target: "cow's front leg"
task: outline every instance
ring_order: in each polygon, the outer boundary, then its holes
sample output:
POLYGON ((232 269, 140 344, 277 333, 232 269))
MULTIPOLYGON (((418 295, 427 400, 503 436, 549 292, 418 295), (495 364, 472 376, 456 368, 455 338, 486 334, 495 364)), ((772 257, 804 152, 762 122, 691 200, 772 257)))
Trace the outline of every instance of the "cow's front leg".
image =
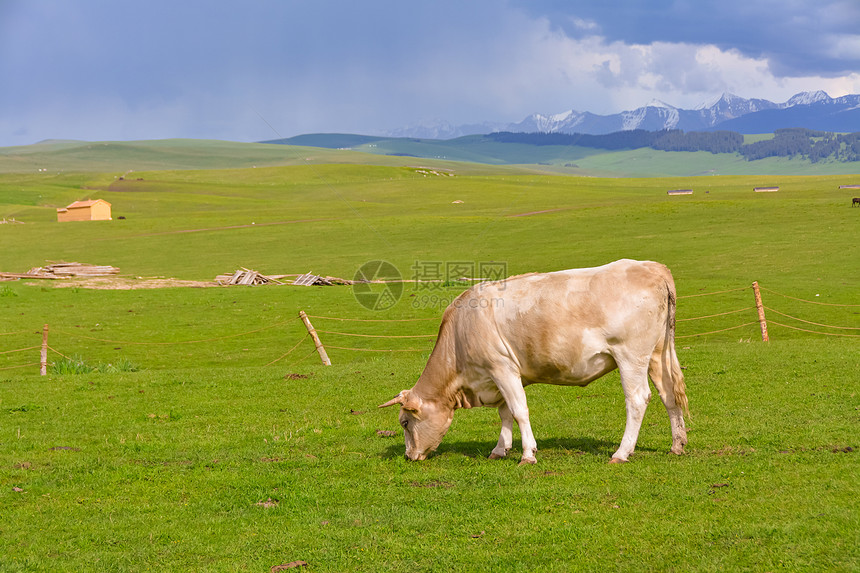
POLYGON ((511 415, 516 422, 520 430, 523 451, 520 464, 532 464, 536 463, 535 453, 537 449, 536 441, 531 430, 526 396, 520 375, 510 370, 495 374, 493 378, 503 397, 511 415))
POLYGON ((498 409, 502 425, 499 439, 497 444, 490 454, 489 459, 501 459, 505 457, 512 446, 512 435, 513 417, 506 403, 503 403, 498 409))

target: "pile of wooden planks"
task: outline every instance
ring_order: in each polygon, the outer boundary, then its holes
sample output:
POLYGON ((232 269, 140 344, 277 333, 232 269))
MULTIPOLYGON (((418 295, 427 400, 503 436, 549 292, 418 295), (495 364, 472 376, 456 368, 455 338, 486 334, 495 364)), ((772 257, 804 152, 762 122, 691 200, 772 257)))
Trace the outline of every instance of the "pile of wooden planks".
POLYGON ((297 277, 292 284, 296 286, 321 286, 344 285, 352 285, 362 281, 356 281, 329 276, 324 277, 312 274, 313 273, 306 273, 297 277))
POLYGON ((216 276, 215 281, 222 285, 228 286, 235 285, 260 285, 271 284, 284 285, 278 279, 283 277, 282 275, 272 276, 268 276, 253 270, 243 267, 231 274, 225 274, 216 276))
POLYGON ((56 262, 48 261, 48 265, 31 269, 27 274, 34 274, 51 275, 55 277, 93 277, 114 275, 120 272, 119 268, 108 265, 94 265, 85 263, 71 262, 56 262))
POLYGON ((241 285, 257 285, 274 284, 278 285, 291 284, 297 286, 316 286, 349 285, 356 284, 357 281, 329 276, 324 277, 310 273, 301 274, 267 275, 243 267, 231 274, 224 274, 214 277, 217 283, 224 286, 241 285), (282 279, 292 278, 292 282, 282 282, 282 279))
POLYGON ((76 277, 94 277, 114 275, 119 273, 119 269, 113 266, 99 265, 95 265, 73 262, 51 262, 50 260, 48 265, 41 267, 35 267, 24 273, 12 273, 0 272, 0 277, 7 279, 62 279, 76 277))

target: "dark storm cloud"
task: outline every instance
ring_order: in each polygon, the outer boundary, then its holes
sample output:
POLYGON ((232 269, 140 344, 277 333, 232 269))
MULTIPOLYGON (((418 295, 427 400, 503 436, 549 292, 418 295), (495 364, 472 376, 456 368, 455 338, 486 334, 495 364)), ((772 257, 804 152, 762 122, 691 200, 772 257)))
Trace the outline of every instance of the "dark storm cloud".
POLYGON ((155 0, 0 0, 0 146, 25 144, 48 138, 103 140, 181 137, 252 141, 326 130, 374 134, 424 120, 443 119, 455 124, 520 120, 533 112, 557 113, 570 108, 608 114, 636 107, 654 98, 690 108, 724 91, 781 101, 800 91, 824 89, 836 96, 860 90, 859 0, 821 0, 814 2, 759 0, 650 0, 574 1, 536 0, 367 0, 358 3, 333 0, 155 0))
POLYGON ((736 50, 749 58, 768 59, 772 73, 779 77, 797 77, 811 75, 832 77, 860 70, 860 2, 852 0, 616 0, 605 2, 550 0, 517 0, 513 3, 536 17, 546 17, 555 26, 574 38, 598 34, 608 41, 618 41, 630 44, 648 44, 662 42, 715 45, 722 50, 736 50))

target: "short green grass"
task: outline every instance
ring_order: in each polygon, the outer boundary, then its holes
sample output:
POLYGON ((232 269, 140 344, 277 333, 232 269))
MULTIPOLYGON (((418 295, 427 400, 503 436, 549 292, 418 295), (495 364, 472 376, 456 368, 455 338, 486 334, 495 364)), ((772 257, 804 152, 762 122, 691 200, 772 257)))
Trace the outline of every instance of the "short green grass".
POLYGON ((424 463, 406 463, 395 411, 375 407, 415 381, 426 360, 444 304, 464 288, 453 276, 440 285, 407 284, 397 305, 376 313, 360 306, 350 287, 245 287, 104 291, 33 280, 0 284, 0 566, 2 571, 228 571, 261 570, 302 559, 313 571, 582 570, 857 570, 860 565, 857 520, 858 330, 860 272, 853 247, 859 224, 841 177, 704 177, 625 179, 575 178, 520 170, 447 164, 455 176, 428 175, 414 163, 378 165, 329 164, 191 171, 145 171, 119 182, 120 172, 0 175, 0 215, 27 223, 0 226, 0 271, 19 271, 60 259, 119 266, 125 276, 164 276, 205 280, 243 266, 274 274, 312 271, 350 278, 366 260, 388 259, 409 279, 416 263, 503 262, 509 274, 593 265, 624 257, 660 260, 672 268, 678 287, 678 344, 692 410, 688 456, 671 456, 667 415, 657 400, 651 404, 633 461, 620 467, 606 464, 623 431, 624 409, 617 373, 581 389, 535 386, 528 389, 539 464, 518 468, 518 443, 509 461, 486 461, 499 432, 498 416, 489 408, 460 412, 438 453, 424 463), (56 224, 55 208, 85 195, 106 198, 125 221, 56 224), (769 319, 841 338, 770 325, 771 343, 761 343, 749 284, 760 281, 766 307, 818 324, 802 323, 768 311, 769 319), (335 365, 322 367, 297 311, 310 313, 335 365), (49 360, 57 369, 40 378, 37 364, 43 323, 49 325, 49 360), (71 360, 94 368, 86 374, 63 369, 71 360), (413 336, 428 338, 360 338, 337 333, 413 336), (778 194, 754 194, 753 186, 780 185, 778 194), (693 196, 667 197, 667 189, 694 188, 693 196), (736 314, 689 320, 743 308, 736 314))
POLYGON ((582 389, 531 387, 529 391, 532 420, 539 441, 539 464, 533 467, 517 467, 517 444, 510 460, 486 461, 500 426, 492 409, 461 411, 437 454, 424 463, 406 463, 395 412, 374 407, 414 379, 424 359, 404 355, 324 367, 310 363, 273 368, 186 368, 119 374, 9 378, 0 382, 0 498, 3 508, 0 566, 4 571, 50 570, 260 570, 302 559, 315 571, 385 570, 392 571, 498 570, 504 568, 539 570, 856 570, 858 563, 856 430, 860 405, 850 374, 859 366, 848 342, 804 341, 698 344, 680 354, 687 371, 693 415, 687 456, 669 455, 668 419, 658 402, 651 405, 633 461, 619 468, 606 463, 623 432, 623 399, 615 375, 582 389))

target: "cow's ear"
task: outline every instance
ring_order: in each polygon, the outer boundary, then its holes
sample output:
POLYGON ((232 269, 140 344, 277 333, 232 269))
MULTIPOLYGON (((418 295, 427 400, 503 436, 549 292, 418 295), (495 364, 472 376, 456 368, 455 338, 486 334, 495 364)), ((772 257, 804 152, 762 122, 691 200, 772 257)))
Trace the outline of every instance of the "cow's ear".
POLYGON ((397 404, 404 404, 404 395, 409 391, 405 390, 400 392, 397 396, 385 403, 378 406, 380 408, 388 407, 397 404))

